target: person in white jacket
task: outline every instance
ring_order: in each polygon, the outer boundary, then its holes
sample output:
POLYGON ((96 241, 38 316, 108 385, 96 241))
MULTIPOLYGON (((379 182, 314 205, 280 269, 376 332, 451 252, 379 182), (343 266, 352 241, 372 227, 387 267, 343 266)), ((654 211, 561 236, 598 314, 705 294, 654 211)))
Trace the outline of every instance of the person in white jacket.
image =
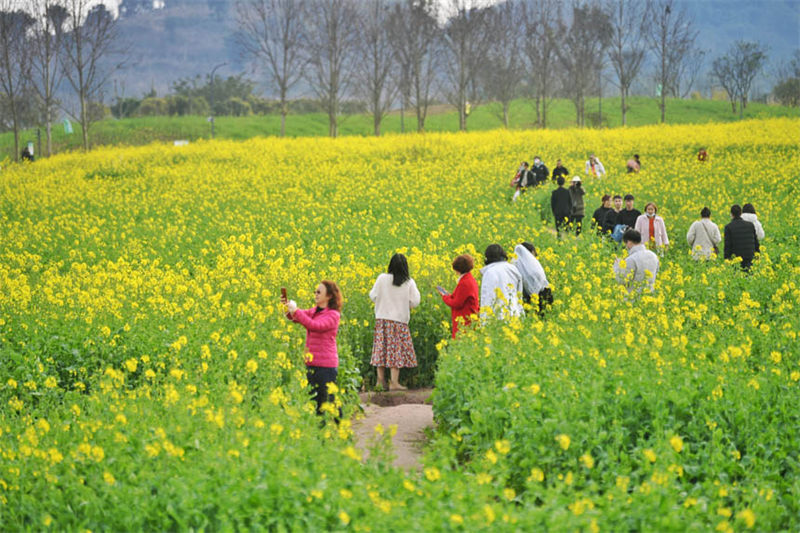
POLYGON ((603 165, 597 157, 592 153, 589 157, 585 164, 585 173, 589 176, 599 178, 603 177, 606 173, 603 165))
POLYGON ((712 254, 717 253, 716 248, 722 240, 719 228, 716 224, 711 221, 711 212, 708 207, 704 207, 701 211, 701 219, 693 222, 688 231, 687 236, 687 241, 692 251, 693 258, 696 260, 712 259, 712 254))
POLYGON ((410 319, 410 309, 419 306, 421 296, 414 280, 410 277, 407 259, 403 254, 396 253, 391 257, 387 273, 380 274, 369 294, 370 298, 375 304, 375 325, 371 365, 377 367, 377 382, 386 391, 387 385, 385 378, 385 368, 389 366, 391 381, 388 385, 388 390, 403 390, 407 388, 399 383, 400 368, 417 367, 417 360, 408 324, 410 319))
POLYGON ((762 225, 758 219, 754 206, 750 203, 747 203, 742 206, 742 213, 741 218, 746 221, 753 223, 755 227, 756 231, 756 237, 760 243, 765 237, 765 233, 762 225))
POLYGON ((512 316, 523 316, 524 312, 519 296, 522 291, 522 277, 517 267, 508 262, 506 253, 499 244, 490 244, 485 251, 485 265, 481 270, 482 277, 481 286, 481 300, 482 318, 489 316, 485 308, 490 308, 493 315, 502 319, 512 316))
POLYGON ((658 256, 643 245, 641 234, 633 229, 629 229, 624 232, 622 239, 628 251, 628 256, 622 261, 617 257, 613 267, 617 283, 625 286, 629 293, 636 291, 640 293, 646 283, 651 293, 653 291, 657 273, 659 268, 659 261, 658 256))

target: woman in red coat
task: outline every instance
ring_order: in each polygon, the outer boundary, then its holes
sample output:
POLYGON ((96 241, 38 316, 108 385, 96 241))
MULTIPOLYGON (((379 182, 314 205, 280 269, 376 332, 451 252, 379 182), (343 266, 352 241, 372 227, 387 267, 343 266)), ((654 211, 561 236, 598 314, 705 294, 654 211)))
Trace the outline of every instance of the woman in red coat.
POLYGON ((455 258, 452 264, 453 270, 460 275, 457 285, 452 295, 441 289, 442 298, 445 304, 451 307, 452 327, 452 337, 456 338, 459 322, 465 325, 470 324, 472 315, 477 315, 480 309, 478 284, 471 273, 474 265, 474 260, 470 255, 464 254, 455 258))

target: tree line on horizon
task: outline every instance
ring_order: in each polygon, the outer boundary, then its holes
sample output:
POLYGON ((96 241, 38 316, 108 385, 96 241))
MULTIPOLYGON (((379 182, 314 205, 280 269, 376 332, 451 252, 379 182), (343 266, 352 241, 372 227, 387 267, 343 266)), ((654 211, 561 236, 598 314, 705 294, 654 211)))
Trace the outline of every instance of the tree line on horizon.
MULTIPOLYGON (((470 112, 477 106, 490 101, 501 103, 501 121, 508 127, 511 101, 522 96, 533 101, 537 127, 547 127, 549 106, 556 97, 568 98, 574 105, 577 126, 603 119, 586 111, 585 98, 602 93, 605 70, 620 96, 621 123, 625 125, 631 86, 647 72, 655 82, 661 122, 666 122, 668 97, 687 97, 707 56, 696 44, 698 32, 684 7, 674 0, 573 0, 568 4, 553 0, 511 0, 487 6, 477 0, 237 0, 235 38, 243 56, 277 97, 271 101, 252 94, 256 84, 242 74, 224 79, 212 75, 175 81, 168 97, 158 99, 154 92, 142 98, 118 99, 111 109, 115 116, 152 115, 280 113, 282 136, 290 110, 321 110, 328 116, 329 136, 337 137, 342 113, 368 112, 372 117, 374 135, 380 135, 383 117, 399 107, 402 130, 424 131, 430 105, 444 101, 458 110, 459 130, 466 130, 470 112), (297 97, 301 85, 314 93, 313 101, 297 97)), ((14 131, 16 158, 19 154, 19 130, 28 123, 46 126, 46 155, 51 153, 51 125, 59 108, 80 123, 84 150, 89 148, 89 128, 108 111, 103 102, 110 76, 134 52, 120 42, 117 18, 94 0, 23 0, 0 0, 0 127, 14 131), (59 98, 66 87, 72 98, 59 98)), ((710 74, 728 95, 733 111, 745 109, 751 85, 766 63, 768 50, 758 42, 736 41, 726 53, 714 59, 710 74)), ((800 51, 783 68, 773 94, 785 105, 798 105, 800 89, 800 51)))

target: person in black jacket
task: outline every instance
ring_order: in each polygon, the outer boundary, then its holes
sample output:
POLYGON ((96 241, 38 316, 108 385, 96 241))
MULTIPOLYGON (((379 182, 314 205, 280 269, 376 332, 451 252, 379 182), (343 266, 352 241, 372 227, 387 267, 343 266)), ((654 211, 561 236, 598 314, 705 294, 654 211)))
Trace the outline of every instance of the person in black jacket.
POLYGON ((617 215, 616 225, 624 225, 634 229, 637 219, 642 213, 634 207, 635 198, 632 194, 628 194, 624 197, 625 205, 625 209, 621 210, 617 215))
POLYGON ((567 225, 572 209, 572 203, 569 191, 563 187, 565 180, 563 177, 559 177, 557 181, 558 187, 551 193, 551 208, 554 216, 556 231, 558 232, 562 226, 567 225))
POLYGON ((601 200, 601 206, 595 210, 592 216, 592 226, 598 234, 603 234, 603 223, 607 213, 613 210, 611 206, 611 196, 607 194, 604 194, 601 200))
POLYGON ((548 167, 544 164, 539 156, 535 156, 533 166, 531 170, 535 178, 535 183, 537 186, 547 181, 549 175, 549 171, 548 167))
POLYGON ((569 172, 567 168, 563 166, 562 161, 558 158, 556 166, 553 170, 552 175, 552 179, 554 182, 557 181, 558 177, 562 177, 566 178, 568 176, 569 172))
POLYGON ((741 218, 742 208, 738 204, 734 204, 730 210, 732 218, 731 222, 724 227, 724 257, 726 260, 731 259, 735 256, 741 258, 741 268, 746 271, 749 270, 756 253, 760 251, 760 246, 756 234, 756 230, 754 224, 741 218))
POLYGON ((613 198, 613 206, 604 216, 602 220, 602 232, 605 234, 611 234, 616 226, 618 214, 621 210, 623 205, 623 197, 617 194, 613 198))

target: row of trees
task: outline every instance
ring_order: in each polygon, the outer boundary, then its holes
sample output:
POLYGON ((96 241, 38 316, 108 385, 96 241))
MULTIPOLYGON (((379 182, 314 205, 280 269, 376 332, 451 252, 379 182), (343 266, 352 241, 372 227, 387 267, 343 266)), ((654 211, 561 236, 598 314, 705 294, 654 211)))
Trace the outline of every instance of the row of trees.
POLYGON ((116 21, 103 5, 90 0, 0 0, 0 96, 5 119, 14 133, 15 158, 19 157, 19 134, 25 113, 37 115, 38 122, 46 126, 46 154, 52 151, 51 126, 59 109, 64 109, 82 125, 84 149, 89 148, 89 129, 92 121, 97 119, 92 106, 98 101, 113 67, 109 69, 109 59, 118 51, 114 47, 117 40, 116 21), (74 94, 75 106, 64 106, 58 97, 64 79, 74 94))
POLYGON ((402 0, 395 2, 383 0, 237 0, 238 40, 247 56, 261 67, 281 103, 283 125, 291 92, 303 81, 314 90, 329 115, 329 135, 337 135, 340 104, 347 97, 364 99, 374 119, 374 133, 379 134, 382 119, 394 103, 399 101, 403 120, 408 109, 414 112, 417 130, 424 130, 428 107, 436 94, 457 108, 461 130, 466 129, 470 108, 490 99, 501 103, 503 122, 508 123, 510 102, 523 93, 535 102, 538 126, 546 126, 548 105, 557 93, 567 94, 575 104, 577 124, 585 125, 585 97, 602 90, 602 72, 609 65, 620 93, 623 125, 626 119, 628 93, 650 56, 660 93, 661 121, 666 119, 666 97, 687 95, 704 57, 695 44, 697 33, 685 9, 673 0, 573 0, 569 5, 557 0, 512 0, 488 6, 476 0, 402 0))

